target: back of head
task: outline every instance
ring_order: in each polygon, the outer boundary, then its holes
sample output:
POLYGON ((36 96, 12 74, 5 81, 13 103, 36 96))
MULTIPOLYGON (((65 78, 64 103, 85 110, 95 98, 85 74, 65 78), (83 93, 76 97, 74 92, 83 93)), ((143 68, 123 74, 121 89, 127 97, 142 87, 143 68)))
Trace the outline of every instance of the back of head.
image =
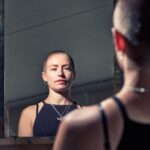
POLYGON ((134 45, 144 44, 148 46, 150 45, 150 0, 118 0, 116 6, 114 14, 114 27, 121 33, 134 45))
POLYGON ((117 0, 117 1, 114 12, 113 21, 114 26, 117 31, 119 32, 127 39, 129 47, 130 47, 131 57, 136 63, 141 64, 147 62, 145 63, 150 63, 149 58, 150 60, 150 11, 149 13, 150 5, 150 0, 117 0))

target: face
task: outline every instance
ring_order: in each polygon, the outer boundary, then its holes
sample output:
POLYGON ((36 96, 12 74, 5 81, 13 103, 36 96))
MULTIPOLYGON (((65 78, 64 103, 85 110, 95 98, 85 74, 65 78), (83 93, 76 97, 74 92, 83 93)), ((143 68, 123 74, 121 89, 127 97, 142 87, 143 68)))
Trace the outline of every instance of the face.
POLYGON ((62 53, 57 53, 59 54, 54 54, 49 57, 46 63, 45 70, 46 71, 42 72, 42 77, 45 82, 47 82, 48 86, 50 90, 53 90, 57 92, 61 92, 69 90, 72 84, 72 82, 74 79, 74 72, 72 71, 72 67, 71 67, 69 59, 67 55, 62 53))

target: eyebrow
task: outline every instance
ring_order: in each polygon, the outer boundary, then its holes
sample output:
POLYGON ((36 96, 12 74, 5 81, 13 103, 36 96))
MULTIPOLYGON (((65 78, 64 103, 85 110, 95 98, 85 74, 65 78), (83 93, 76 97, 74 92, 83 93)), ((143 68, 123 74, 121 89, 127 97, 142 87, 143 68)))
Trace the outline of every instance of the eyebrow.
MULTIPOLYGON (((52 64, 52 65, 49 66, 51 67, 58 67, 59 65, 52 64)), ((61 65, 64 67, 66 66, 70 67, 72 65, 68 64, 63 64, 65 65, 61 65)))

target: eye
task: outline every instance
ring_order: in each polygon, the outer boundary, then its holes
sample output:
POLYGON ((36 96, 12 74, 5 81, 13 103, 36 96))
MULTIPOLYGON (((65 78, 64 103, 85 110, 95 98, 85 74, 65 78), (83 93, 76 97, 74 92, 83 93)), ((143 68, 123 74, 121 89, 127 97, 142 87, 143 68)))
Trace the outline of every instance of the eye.
POLYGON ((58 69, 56 68, 51 68, 51 70, 55 71, 56 70, 58 69))
POLYGON ((71 70, 71 67, 66 67, 63 69, 67 70, 71 70))

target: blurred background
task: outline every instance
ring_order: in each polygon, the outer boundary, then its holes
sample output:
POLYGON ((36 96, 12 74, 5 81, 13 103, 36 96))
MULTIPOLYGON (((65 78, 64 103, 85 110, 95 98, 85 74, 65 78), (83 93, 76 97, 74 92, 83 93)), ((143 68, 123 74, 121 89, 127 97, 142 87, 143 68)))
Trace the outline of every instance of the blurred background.
POLYGON ((5 126, 9 130, 5 130, 5 136, 17 136, 18 119, 23 108, 27 106, 43 100, 47 95, 47 89, 42 80, 41 75, 43 60, 47 53, 53 50, 63 49, 69 53, 74 58, 77 74, 72 89, 72 98, 81 105, 90 105, 95 104, 114 93, 114 88, 113 84, 114 78, 114 58, 112 38, 111 32, 112 22, 113 0, 37 0, 12 0, 14 1, 6 0, 4 2, 4 13, 5 37, 4 41, 5 47, 5 59, 4 66, 5 64, 4 77, 4 93, 6 112, 5 126))

